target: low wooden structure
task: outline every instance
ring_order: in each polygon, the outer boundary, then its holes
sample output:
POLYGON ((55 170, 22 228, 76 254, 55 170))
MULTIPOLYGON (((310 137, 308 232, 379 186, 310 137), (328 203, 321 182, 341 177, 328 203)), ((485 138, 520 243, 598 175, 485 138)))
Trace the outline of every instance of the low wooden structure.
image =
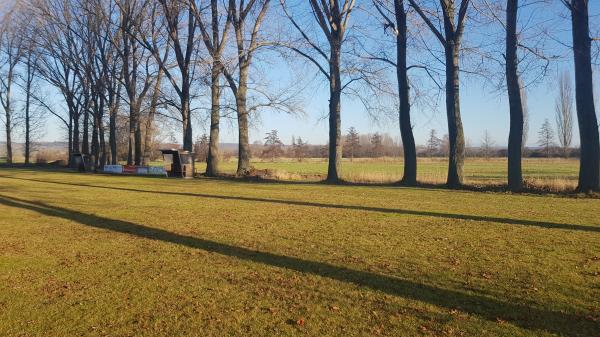
POLYGON ((195 170, 195 165, 193 153, 188 151, 173 149, 161 149, 161 154, 162 152, 165 167, 168 177, 187 178, 193 178, 195 170))

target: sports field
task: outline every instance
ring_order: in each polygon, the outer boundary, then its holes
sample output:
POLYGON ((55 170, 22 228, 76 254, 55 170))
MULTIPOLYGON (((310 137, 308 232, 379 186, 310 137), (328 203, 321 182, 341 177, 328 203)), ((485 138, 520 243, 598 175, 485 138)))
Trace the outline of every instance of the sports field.
POLYGON ((377 186, 335 186, 305 183, 254 183, 226 180, 196 179, 192 181, 155 178, 127 177, 13 169, 0 169, 0 336, 359 336, 446 336, 595 336, 600 330, 600 199, 377 186))

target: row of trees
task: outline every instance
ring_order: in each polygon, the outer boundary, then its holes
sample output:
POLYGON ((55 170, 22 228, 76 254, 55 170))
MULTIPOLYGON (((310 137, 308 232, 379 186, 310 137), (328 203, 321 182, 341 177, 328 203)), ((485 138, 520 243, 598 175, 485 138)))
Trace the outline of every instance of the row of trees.
MULTIPOLYGON (((194 106, 202 94, 201 90, 210 74, 211 112, 209 174, 216 175, 218 166, 219 121, 224 109, 221 103, 222 78, 226 79, 235 98, 240 134, 240 171, 247 166, 248 116, 254 107, 247 107, 249 73, 253 55, 262 44, 258 37, 270 1, 230 1, 225 5, 215 0, 207 5, 205 1, 97 0, 33 0, 17 1, 3 13, 0 35, 1 58, 0 95, 3 108, 7 145, 7 161, 12 162, 12 118, 15 113, 12 87, 18 75, 24 74, 54 88, 64 106, 56 107, 56 98, 45 96, 29 86, 22 89, 27 97, 26 107, 33 102, 57 118, 67 130, 69 159, 72 153, 90 154, 97 166, 118 161, 117 136, 119 115, 126 115, 129 123, 127 163, 139 165, 149 160, 156 118, 161 116, 181 126, 184 149, 191 151, 193 146, 192 121, 194 106), (226 63, 221 60, 231 31, 235 35, 236 49, 226 63)), ((24 156, 29 161, 29 145, 24 156)), ((26 132, 26 145, 31 140, 26 132)))
MULTIPOLYGON (((328 158, 328 145, 311 144, 302 138, 293 136, 289 144, 285 144, 280 138, 277 130, 272 130, 266 134, 263 142, 255 141, 251 146, 251 157, 274 161, 282 157, 295 159, 302 161, 307 158, 328 158)), ((359 134, 355 128, 350 127, 344 137, 343 157, 352 161, 356 158, 375 158, 403 156, 403 148, 390 135, 377 133, 371 134, 359 134)), ((546 119, 539 130, 537 144, 540 148, 524 148, 524 157, 548 157, 552 156, 575 157, 579 155, 577 150, 555 142, 555 133, 550 121, 546 119)), ((506 157, 508 151, 503 147, 498 147, 489 132, 485 130, 480 143, 476 146, 470 145, 468 140, 466 141, 465 152, 466 157, 481 157, 485 158, 498 157, 506 157)), ((424 157, 443 157, 448 153, 449 145, 449 138, 446 133, 441 138, 437 136, 437 130, 431 129, 425 145, 417 146, 418 155, 424 157)), ((203 134, 194 144, 194 153, 197 161, 206 162, 209 148, 209 139, 207 134, 203 134)), ((223 158, 229 159, 237 156, 237 151, 223 151, 223 158)))
MULTIPOLYGON (((117 162, 117 119, 125 114, 129 123, 127 158, 128 164, 142 164, 148 160, 157 120, 180 125, 184 150, 193 150, 193 120, 206 105, 210 124, 206 174, 211 177, 219 173, 219 134, 223 117, 237 121, 239 145, 237 173, 241 175, 248 171, 250 155, 249 130, 252 115, 265 108, 294 113, 296 92, 288 88, 280 92, 266 89, 259 70, 279 53, 286 60, 305 60, 328 85, 329 159, 327 182, 339 182, 344 143, 341 127, 342 97, 357 97, 371 113, 378 111, 390 97, 398 118, 404 153, 404 184, 416 184, 417 154, 411 120, 411 106, 422 96, 427 96, 423 79, 428 79, 445 94, 445 107, 448 126, 448 186, 455 187, 462 185, 465 141, 461 115, 460 90, 460 73, 477 73, 482 63, 476 63, 475 71, 460 68, 470 51, 477 50, 482 59, 496 60, 504 68, 501 74, 509 101, 510 113, 508 184, 512 190, 521 190, 524 111, 524 76, 530 71, 528 65, 540 60, 544 74, 550 60, 539 46, 541 37, 523 34, 519 13, 526 7, 545 7, 547 3, 530 0, 336 0, 329 1, 249 0, 21 0, 4 12, 0 33, 1 64, 0 99, 4 112, 8 159, 12 157, 11 144, 13 105, 13 84, 18 73, 23 78, 26 110, 32 105, 41 106, 61 123, 68 134, 69 154, 76 152, 90 154, 98 166, 117 162), (473 41, 464 41, 467 24, 497 25, 503 29, 504 50, 475 48, 473 41), (31 85, 37 80, 53 87, 64 105, 58 107, 31 85), (412 54, 426 56, 432 63, 411 59, 412 54), (387 80, 392 68, 395 88, 387 80), (360 25, 353 23, 352 17, 359 15, 360 25)), ((598 190, 600 183, 600 146, 593 97, 591 40, 589 25, 588 0, 560 0, 571 15, 575 72, 575 98, 581 148, 579 191, 598 190)))
MULTIPOLYGON (((301 137, 292 136, 291 142, 287 145, 280 139, 278 130, 272 130, 265 134, 264 142, 256 141, 251 146, 251 157, 274 160, 281 157, 292 158, 302 161, 306 158, 328 158, 328 145, 309 144, 309 142, 301 137)), ((394 157, 402 154, 402 147, 388 134, 381 134, 377 132, 373 134, 359 134, 355 128, 352 126, 344 137, 343 157, 348 158, 352 161, 355 157, 366 158, 394 157)), ((209 141, 208 135, 204 134, 194 143, 194 152, 198 161, 206 162, 208 157, 209 141)))
MULTIPOLYGON (((409 30, 408 21, 409 9, 413 9, 443 47, 443 61, 445 68, 445 89, 449 142, 449 160, 447 186, 454 187, 461 185, 463 180, 463 165, 465 154, 465 141, 460 110, 460 71, 459 62, 463 37, 471 0, 453 1, 449 0, 429 1, 408 0, 408 5, 402 0, 374 0, 373 4, 382 19, 385 29, 389 27, 396 39, 396 60, 383 57, 372 57, 394 65, 397 73, 400 130, 404 148, 405 170, 402 182, 408 184, 416 184, 416 150, 410 117, 410 91, 407 56, 409 30)), ((329 55, 316 43, 286 10, 286 14, 311 48, 312 53, 305 52, 301 53, 317 66, 330 83, 330 105, 329 109, 330 147, 328 181, 337 181, 339 176, 341 152, 340 111, 340 94, 347 85, 341 83, 340 59, 350 16, 356 3, 354 0, 319 2, 310 0, 315 19, 324 33, 329 51, 329 55), (318 61, 320 56, 327 62, 328 68, 318 61)), ((571 14, 576 86, 576 104, 580 132, 581 160, 578 189, 582 191, 596 190, 600 189, 600 146, 597 121, 594 106, 591 54, 591 40, 589 30, 588 0, 561 0, 571 14)), ((510 115, 508 182, 510 190, 521 190, 523 183, 521 163, 522 159, 524 111, 519 65, 523 58, 519 58, 519 48, 524 49, 539 57, 546 58, 536 50, 527 47, 518 34, 518 15, 520 9, 533 3, 521 0, 507 0, 503 7, 507 20, 500 20, 505 31, 506 47, 504 53, 506 86, 509 99, 510 115)))
MULTIPOLYGON (((259 142, 255 142, 252 147, 252 154, 258 154, 261 158, 272 160, 285 156, 289 158, 294 158, 300 161, 306 158, 328 158, 328 145, 310 145, 308 141, 298 137, 293 136, 290 145, 286 146, 279 136, 277 130, 272 130, 265 135, 264 143, 259 142)), ((377 132, 373 134, 359 134, 355 128, 351 126, 344 138, 344 144, 342 156, 348 158, 352 161, 355 157, 366 158, 377 158, 387 156, 396 156, 401 154, 402 148, 387 134, 381 134, 377 132)))

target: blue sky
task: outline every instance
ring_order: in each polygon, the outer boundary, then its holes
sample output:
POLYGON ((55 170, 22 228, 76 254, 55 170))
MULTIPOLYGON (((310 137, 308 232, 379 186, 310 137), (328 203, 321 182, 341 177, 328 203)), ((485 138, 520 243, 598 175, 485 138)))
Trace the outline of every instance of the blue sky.
MULTIPOLYGON (((505 91, 499 90, 487 80, 475 76, 463 75, 461 85, 461 106, 465 136, 473 147, 479 145, 485 130, 489 131, 497 146, 505 146, 507 142, 509 124, 508 103, 505 91)), ((559 55, 563 57, 551 63, 545 80, 528 87, 527 92, 528 108, 530 116, 528 146, 535 146, 537 142, 537 131, 546 118, 554 123, 556 87, 555 83, 557 74, 565 70, 572 72, 572 53, 562 43, 570 46, 571 40, 570 23, 568 19, 554 18, 552 32, 560 42, 548 42, 547 55, 559 55)), ((251 140, 261 140, 267 130, 278 129, 284 142, 289 142, 292 135, 299 136, 314 144, 327 142, 328 121, 322 117, 326 115, 328 100, 327 87, 320 86, 321 91, 306 102, 308 114, 301 117, 291 116, 280 113, 265 112, 261 117, 261 123, 252 131, 251 140)), ((398 123, 394 117, 375 121, 368 115, 360 102, 346 97, 342 104, 342 127, 344 131, 353 126, 363 133, 385 132, 399 139, 398 123)), ((447 131, 443 94, 435 111, 416 106, 412 110, 414 132, 418 144, 424 144, 431 129, 436 129, 440 137, 447 131)), ((593 29, 600 25, 600 1, 590 1, 590 23, 593 29)), ((544 13, 538 13, 539 20, 543 22, 545 16, 554 16, 566 12, 561 3, 546 9, 544 13)), ((237 134, 235 128, 223 132, 224 141, 236 142, 237 134)), ((484 27, 482 35, 491 34, 493 29, 484 27)), ((578 134, 575 126, 574 145, 578 144, 578 134)), ((598 87, 600 80, 596 75, 594 84, 598 87)), ((526 9, 522 16, 529 15, 526 9)))
MULTIPOLYGON (((496 88, 487 80, 474 76, 463 76, 461 84, 461 105, 465 135, 472 146, 479 145, 484 132, 488 129, 497 146, 505 146, 507 142, 509 120, 506 94, 496 88)), ((328 101, 328 89, 320 79, 310 82, 313 86, 304 92, 303 102, 305 115, 292 115, 269 111, 262 112, 250 132, 251 141, 261 141, 268 130, 277 129, 284 143, 289 143, 292 136, 301 137, 312 144, 323 144, 327 141, 328 127, 326 116, 328 101)), ((565 46, 552 42, 547 52, 564 56, 564 58, 553 62, 544 81, 528 88, 527 94, 530 123, 528 146, 534 146, 537 141, 537 132, 546 117, 554 123, 554 104, 556 89, 554 84, 557 73, 565 69, 572 70, 572 57, 565 46)), ((342 128, 344 132, 353 125, 361 133, 385 132, 395 138, 399 138, 398 124, 395 118, 381 118, 378 122, 369 117, 361 103, 355 99, 344 97, 342 105, 342 128)), ((416 106, 412 109, 414 132, 418 144, 424 144, 430 129, 436 129, 439 136, 446 134, 446 120, 442 94, 435 111, 416 106)), ((555 19, 553 34, 555 39, 566 45, 570 44, 570 24, 568 19, 555 19)), ((59 129, 59 124, 49 116, 43 141, 63 140, 64 132, 59 129)), ((235 121, 222 123, 222 142, 237 143, 237 133, 235 121)), ((289 78, 289 72, 284 62, 276 62, 269 70, 268 79, 289 78)), ((590 1, 591 24, 593 28, 600 25, 600 1, 590 1)), ((316 69, 306 65, 300 60, 294 60, 305 73, 304 79, 312 79, 316 69)), ((195 122, 194 137, 199 136, 208 130, 208 123, 195 122)), ((494 29, 477 27, 478 32, 469 32, 469 25, 466 34, 479 34, 479 39, 493 33, 494 29)), ((543 15, 566 13, 566 9, 559 4, 550 7, 543 15)), ((575 129, 574 143, 578 145, 578 135, 575 129)), ((596 75, 594 83, 598 86, 600 79, 596 75)), ((360 20, 361 14, 357 14, 353 19, 360 20)), ((175 133, 179 139, 178 127, 175 133)))

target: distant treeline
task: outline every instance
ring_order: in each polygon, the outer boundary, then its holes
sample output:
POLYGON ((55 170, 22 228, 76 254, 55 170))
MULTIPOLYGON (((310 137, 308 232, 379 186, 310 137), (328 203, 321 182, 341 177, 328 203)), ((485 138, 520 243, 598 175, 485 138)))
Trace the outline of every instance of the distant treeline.
MULTIPOLYGON (((272 130, 264 142, 257 141, 251 144, 250 151, 251 158, 257 158, 265 160, 283 158, 295 158, 300 161, 306 158, 328 158, 328 144, 311 144, 301 138, 293 137, 291 141, 287 144, 280 140, 277 134, 277 130, 272 130)), ((356 134, 358 142, 351 146, 347 144, 343 150, 343 158, 366 158, 403 157, 405 151, 400 143, 388 134, 373 133, 375 134, 356 134)), ((553 146, 548 149, 541 147, 527 147, 523 149, 523 157, 530 158, 560 157, 569 158, 578 158, 580 153, 579 148, 570 148, 565 151, 561 146, 553 146)), ((508 154, 507 147, 489 147, 485 143, 480 146, 466 146, 466 156, 477 158, 506 158, 508 154)), ((447 157, 448 147, 447 136, 444 136, 433 148, 431 144, 416 146, 418 157, 447 157)), ((209 144, 207 135, 205 135, 196 141, 194 151, 198 161, 205 162, 207 157, 209 144)), ((227 161, 238 156, 238 152, 234 147, 222 150, 222 159, 227 161)), ((177 147, 177 144, 168 144, 161 147, 177 147)), ((350 143, 351 135, 346 135, 346 143, 350 143)))

